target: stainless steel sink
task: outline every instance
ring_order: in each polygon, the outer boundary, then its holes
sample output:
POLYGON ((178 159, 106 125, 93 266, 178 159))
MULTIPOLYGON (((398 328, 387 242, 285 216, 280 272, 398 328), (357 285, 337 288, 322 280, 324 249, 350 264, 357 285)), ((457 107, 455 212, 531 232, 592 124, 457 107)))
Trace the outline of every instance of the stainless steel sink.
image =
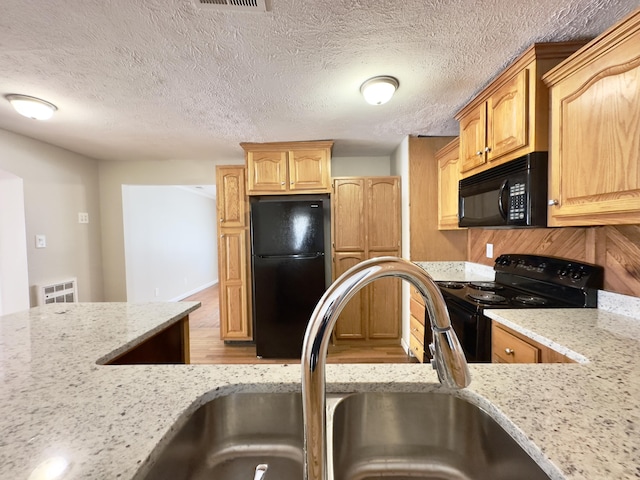
POLYGON ((448 395, 433 393, 361 393, 345 397, 336 407, 333 420, 333 466, 334 480, 364 480, 381 478, 398 480, 409 479, 512 480, 516 478, 533 480, 549 478, 518 444, 483 410, 466 401, 448 395))
POLYGON ((299 393, 269 393, 265 394, 235 394, 215 399, 196 410, 179 431, 157 454, 157 461, 149 468, 144 468, 136 475, 135 479, 166 480, 253 480, 257 464, 269 464, 266 479, 303 479, 303 429, 301 397, 299 393))
MULTIPOLYGON (((550 479, 507 433, 481 409, 465 401, 445 394, 427 393, 384 393, 372 392, 346 395, 329 395, 327 400, 328 420, 329 465, 334 467, 328 474, 334 480, 365 480, 382 478, 394 480, 444 479, 449 480, 511 480, 518 478, 533 480, 550 479)), ((303 427, 301 393, 241 393, 218 398, 198 408, 175 435, 152 455, 156 460, 149 466, 142 467, 134 480, 253 480, 257 464, 269 464, 265 480, 303 480, 303 427)))

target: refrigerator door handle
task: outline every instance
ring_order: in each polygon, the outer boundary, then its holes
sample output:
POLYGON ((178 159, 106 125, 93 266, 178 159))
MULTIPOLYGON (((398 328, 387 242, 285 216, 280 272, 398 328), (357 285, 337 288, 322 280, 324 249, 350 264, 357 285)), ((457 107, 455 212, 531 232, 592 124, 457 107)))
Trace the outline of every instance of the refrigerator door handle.
POLYGON ((281 255, 254 255, 255 257, 260 258, 269 258, 276 259, 280 258, 297 259, 313 259, 317 258, 324 257, 324 252, 315 252, 317 253, 303 254, 281 255))

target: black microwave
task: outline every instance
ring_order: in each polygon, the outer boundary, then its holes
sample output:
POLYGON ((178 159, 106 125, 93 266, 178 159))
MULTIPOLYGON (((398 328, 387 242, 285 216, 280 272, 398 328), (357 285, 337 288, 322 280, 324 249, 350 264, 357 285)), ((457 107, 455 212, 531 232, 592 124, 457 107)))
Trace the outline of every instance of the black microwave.
POLYGON ((466 227, 504 228, 523 227, 547 227, 547 198, 548 156, 547 152, 533 152, 522 157, 461 180, 459 184, 459 226, 466 227))

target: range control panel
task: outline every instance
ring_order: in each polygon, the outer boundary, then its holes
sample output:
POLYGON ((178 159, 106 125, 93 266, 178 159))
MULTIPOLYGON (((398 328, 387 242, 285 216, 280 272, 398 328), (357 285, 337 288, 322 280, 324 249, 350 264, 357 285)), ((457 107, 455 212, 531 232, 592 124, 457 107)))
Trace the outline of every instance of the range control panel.
POLYGON ((521 254, 502 254, 495 260, 494 270, 498 273, 512 274, 576 288, 602 288, 604 271, 601 266, 589 264, 563 258, 521 254))

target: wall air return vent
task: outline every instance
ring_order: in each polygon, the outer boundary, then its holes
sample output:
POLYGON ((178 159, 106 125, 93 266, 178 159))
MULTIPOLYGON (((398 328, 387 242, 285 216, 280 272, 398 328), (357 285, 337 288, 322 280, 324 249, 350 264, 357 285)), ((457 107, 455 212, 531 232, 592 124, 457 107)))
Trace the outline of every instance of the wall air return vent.
POLYGON ((77 303, 77 278, 70 278, 60 282, 43 285, 36 285, 37 305, 44 305, 54 303, 77 303))
POLYGON ((215 10, 223 12, 227 11, 262 12, 266 12, 268 10, 267 5, 267 0, 195 0, 196 6, 209 10, 215 10))

